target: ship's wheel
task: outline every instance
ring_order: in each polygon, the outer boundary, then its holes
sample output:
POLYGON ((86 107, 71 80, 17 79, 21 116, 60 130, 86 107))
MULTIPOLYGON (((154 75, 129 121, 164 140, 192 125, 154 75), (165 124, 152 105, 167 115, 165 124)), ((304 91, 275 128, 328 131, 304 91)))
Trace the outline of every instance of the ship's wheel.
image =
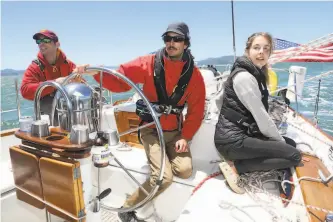
MULTIPOLYGON (((166 156, 165 147, 165 143, 162 128, 160 123, 156 112, 153 107, 140 88, 135 85, 131 80, 122 74, 116 71, 105 68, 99 67, 90 67, 85 70, 88 71, 95 71, 104 72, 115 76, 121 79, 133 88, 134 88, 141 98, 145 103, 150 112, 153 119, 153 122, 141 126, 126 133, 123 133, 119 136, 122 136, 138 130, 155 124, 158 135, 159 140, 161 149, 161 167, 157 178, 156 184, 150 192, 146 191, 135 178, 115 156, 111 153, 114 159, 130 178, 137 184, 138 184, 140 189, 146 194, 146 198, 141 201, 135 205, 130 207, 126 207, 116 208, 108 206, 102 203, 102 207, 109 210, 120 212, 126 212, 133 211, 140 207, 144 205, 150 200, 151 200, 157 191, 162 182, 163 176, 165 169, 165 154, 166 156)), ((65 85, 70 79, 75 78, 77 74, 73 73, 68 76, 64 82, 65 85)), ((102 77, 100 87, 102 92, 102 77)), ((117 106, 116 104, 113 108, 117 106)), ((102 94, 99 95, 102 96, 102 94)))

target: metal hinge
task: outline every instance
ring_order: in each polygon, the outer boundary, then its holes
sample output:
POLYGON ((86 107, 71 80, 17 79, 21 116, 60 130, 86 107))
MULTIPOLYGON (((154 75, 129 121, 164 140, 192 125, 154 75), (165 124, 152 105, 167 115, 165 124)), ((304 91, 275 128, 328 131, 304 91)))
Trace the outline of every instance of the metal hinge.
MULTIPOLYGON (((85 212, 85 208, 83 208, 83 209, 79 211, 78 216, 78 218, 85 216, 86 216, 85 212)), ((80 220, 78 221, 81 222, 85 221, 86 220, 82 219, 80 220)))
POLYGON ((82 217, 86 215, 85 212, 85 208, 83 208, 83 209, 79 211, 78 216, 78 217, 82 217))
POLYGON ((74 179, 76 179, 80 178, 80 168, 74 168, 73 172, 74 176, 74 179))

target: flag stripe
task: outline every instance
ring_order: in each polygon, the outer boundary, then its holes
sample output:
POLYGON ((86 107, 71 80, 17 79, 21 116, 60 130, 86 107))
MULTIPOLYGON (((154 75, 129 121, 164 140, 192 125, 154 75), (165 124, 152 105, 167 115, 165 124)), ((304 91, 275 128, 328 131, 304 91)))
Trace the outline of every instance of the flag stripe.
POLYGON ((322 57, 305 56, 304 56, 300 57, 295 57, 285 60, 285 62, 316 62, 314 61, 319 62, 332 62, 333 60, 333 56, 331 57, 324 58, 322 57))
POLYGON ((274 48, 277 50, 274 50, 272 55, 271 56, 270 60, 275 61, 273 60, 278 60, 286 56, 290 55, 293 57, 291 57, 279 62, 333 62, 333 42, 331 42, 323 46, 318 47, 314 49, 310 49, 309 51, 300 53, 299 55, 299 52, 304 50, 304 46, 303 48, 302 45, 284 40, 278 39, 274 39, 274 48), (296 56, 292 56, 294 54, 296 56))

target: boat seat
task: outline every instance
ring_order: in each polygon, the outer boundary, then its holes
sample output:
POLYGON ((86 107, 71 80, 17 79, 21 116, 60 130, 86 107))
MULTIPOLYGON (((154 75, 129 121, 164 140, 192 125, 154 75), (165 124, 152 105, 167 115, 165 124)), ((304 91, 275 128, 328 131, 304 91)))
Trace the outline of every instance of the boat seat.
POLYGON ((80 169, 80 164, 79 162, 58 156, 54 156, 50 153, 41 151, 36 149, 32 149, 22 145, 10 147, 10 154, 12 165, 15 185, 17 186, 16 192, 18 199, 40 209, 46 208, 48 212, 66 220, 66 221, 75 222, 80 220, 74 219, 63 213, 53 207, 46 204, 43 201, 55 206, 71 214, 75 218, 79 218, 85 215, 85 206, 84 202, 80 169), (32 197, 28 193, 34 194, 37 198, 32 197))

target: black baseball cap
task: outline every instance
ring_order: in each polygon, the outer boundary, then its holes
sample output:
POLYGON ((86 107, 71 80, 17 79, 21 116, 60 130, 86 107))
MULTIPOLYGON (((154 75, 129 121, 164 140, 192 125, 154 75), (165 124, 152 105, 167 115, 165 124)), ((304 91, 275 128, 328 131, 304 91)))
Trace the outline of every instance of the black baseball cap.
POLYGON ((189 30, 188 25, 183 22, 177 22, 169 24, 169 26, 168 26, 166 31, 164 32, 162 36, 166 35, 169 32, 174 32, 181 35, 185 36, 185 38, 190 39, 189 30))

